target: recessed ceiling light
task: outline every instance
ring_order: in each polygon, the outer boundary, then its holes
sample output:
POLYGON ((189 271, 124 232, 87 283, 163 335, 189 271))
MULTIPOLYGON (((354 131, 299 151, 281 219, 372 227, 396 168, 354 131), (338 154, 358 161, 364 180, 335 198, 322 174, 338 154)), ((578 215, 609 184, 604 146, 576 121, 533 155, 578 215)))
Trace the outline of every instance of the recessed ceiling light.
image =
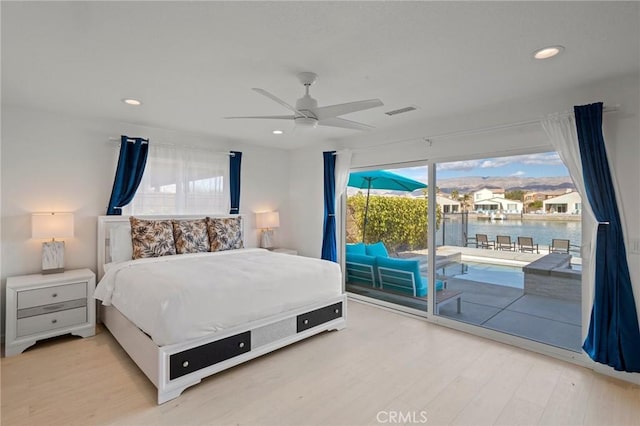
POLYGON ((276 135, 280 135, 284 133, 282 130, 273 130, 272 133, 276 135))
POLYGON ((136 99, 130 98, 124 98, 126 99, 122 99, 122 102, 126 103, 126 104, 134 106, 138 106, 142 104, 142 102, 136 99))
POLYGON ((546 59, 551 58, 561 53, 564 49, 564 47, 562 46, 556 45, 558 46, 551 46, 536 50, 533 55, 535 59, 546 59))

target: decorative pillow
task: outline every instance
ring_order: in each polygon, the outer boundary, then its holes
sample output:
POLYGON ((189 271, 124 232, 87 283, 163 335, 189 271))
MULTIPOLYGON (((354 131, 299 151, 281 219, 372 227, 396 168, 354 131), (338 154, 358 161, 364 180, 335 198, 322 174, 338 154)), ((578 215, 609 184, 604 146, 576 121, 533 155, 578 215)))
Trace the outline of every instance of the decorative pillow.
POLYGON ((207 222, 210 245, 211 252, 243 248, 242 233, 242 225, 241 218, 237 217, 233 218, 211 218, 207 217, 207 222))
POLYGON ((172 220, 174 240, 177 254, 208 252, 210 249, 210 244, 207 229, 207 221, 204 219, 192 220, 172 220))
POLYGON ((381 241, 374 244, 372 244, 366 245, 366 254, 371 256, 375 256, 388 257, 388 253, 386 248, 383 242, 381 241))
POLYGON ((132 245, 133 247, 133 259, 164 256, 176 254, 173 232, 173 228, 171 220, 146 220, 130 217, 132 245))
POLYGON ((366 251, 364 243, 360 243, 350 244, 346 244, 346 253, 349 254, 366 255, 366 251))

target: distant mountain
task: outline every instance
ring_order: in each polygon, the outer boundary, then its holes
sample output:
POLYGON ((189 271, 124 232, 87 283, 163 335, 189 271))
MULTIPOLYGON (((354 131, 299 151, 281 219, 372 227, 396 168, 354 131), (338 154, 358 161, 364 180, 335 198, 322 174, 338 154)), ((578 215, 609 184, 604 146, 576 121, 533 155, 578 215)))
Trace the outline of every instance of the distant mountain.
MULTIPOLYGON (((507 191, 522 190, 526 192, 564 192, 568 189, 576 190, 570 177, 566 176, 552 177, 538 177, 540 178, 514 176, 506 177, 499 177, 473 176, 471 177, 466 177, 442 179, 438 179, 437 185, 441 192, 450 194, 454 190, 458 190, 460 195, 477 191, 483 188, 494 189, 503 189, 507 191)), ((372 190, 371 194, 404 195, 408 195, 407 192, 388 190, 372 190)), ((367 190, 348 187, 347 193, 350 197, 358 192, 366 194, 367 190)), ((416 196, 423 194, 426 189, 418 189, 410 194, 416 196)))
POLYGON ((474 192, 483 188, 500 188, 506 191, 521 190, 528 192, 544 192, 563 191, 567 189, 576 189, 570 177, 566 176, 550 177, 521 177, 517 176, 501 177, 488 177, 474 176, 472 177, 465 177, 442 179, 438 179, 437 185, 442 192, 451 193, 451 191, 456 190, 461 194, 474 192))

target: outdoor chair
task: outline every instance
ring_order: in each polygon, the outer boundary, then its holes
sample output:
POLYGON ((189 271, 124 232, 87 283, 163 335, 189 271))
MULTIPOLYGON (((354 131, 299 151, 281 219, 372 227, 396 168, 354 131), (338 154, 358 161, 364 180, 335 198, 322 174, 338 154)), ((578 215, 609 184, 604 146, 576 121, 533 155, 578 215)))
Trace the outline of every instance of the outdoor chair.
POLYGON ((533 243, 533 238, 531 237, 522 237, 518 236, 518 246, 520 251, 523 252, 528 252, 535 253, 539 254, 539 250, 538 245, 533 243))
MULTIPOLYGON (((378 273, 380 288, 387 291, 422 298, 426 298, 428 294, 428 284, 427 277, 420 276, 420 265, 418 260, 412 260, 398 259, 378 256, 376 259, 376 266, 378 273)), ((440 307, 450 303, 456 302, 457 306, 457 313, 461 313, 461 299, 462 291, 457 291, 447 290, 447 281, 438 279, 436 281, 436 314, 439 314, 440 307)))
MULTIPOLYGON (((408 294, 417 297, 423 297, 427 295, 428 287, 426 277, 420 276, 419 261, 415 260, 410 260, 380 257, 376 257, 376 266, 381 289, 383 289, 408 294)), ((446 281, 436 280, 436 290, 441 290, 446 287, 446 281)))
POLYGON ((549 253, 564 253, 569 254, 570 246, 570 240, 566 239, 552 239, 552 242, 549 248, 549 253))
POLYGON ((465 234, 467 233, 463 234, 465 235, 465 247, 468 247, 472 245, 476 245, 477 247, 477 242, 476 237, 470 237, 465 234))
POLYGON ((388 257, 388 252, 383 242, 380 241, 374 244, 354 243, 356 244, 346 244, 346 283, 370 286, 374 288, 380 285, 375 270, 377 257, 388 257))
POLYGON ((495 241, 491 240, 488 240, 488 236, 485 234, 476 234, 476 248, 484 248, 488 249, 491 248, 495 249, 495 241))
POLYGON ((495 238, 497 238, 496 247, 497 250, 503 250, 514 251, 516 250, 515 246, 515 242, 511 243, 511 237, 509 236, 499 235, 495 238))
POLYGON ((375 256, 370 256, 366 255, 366 246, 362 243, 355 244, 346 244, 346 282, 352 284, 358 284, 372 287, 376 287, 376 282, 374 274, 375 262, 375 256))

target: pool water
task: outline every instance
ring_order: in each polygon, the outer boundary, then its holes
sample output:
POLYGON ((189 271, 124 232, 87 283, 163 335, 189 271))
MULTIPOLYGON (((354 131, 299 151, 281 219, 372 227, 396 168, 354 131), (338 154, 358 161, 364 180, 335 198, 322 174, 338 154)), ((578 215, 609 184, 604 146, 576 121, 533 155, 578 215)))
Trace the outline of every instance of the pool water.
POLYGON ((490 264, 484 263, 466 261, 464 262, 454 262, 446 265, 442 268, 438 269, 437 274, 441 276, 493 284, 522 289, 524 288, 524 273, 521 267, 490 264))

